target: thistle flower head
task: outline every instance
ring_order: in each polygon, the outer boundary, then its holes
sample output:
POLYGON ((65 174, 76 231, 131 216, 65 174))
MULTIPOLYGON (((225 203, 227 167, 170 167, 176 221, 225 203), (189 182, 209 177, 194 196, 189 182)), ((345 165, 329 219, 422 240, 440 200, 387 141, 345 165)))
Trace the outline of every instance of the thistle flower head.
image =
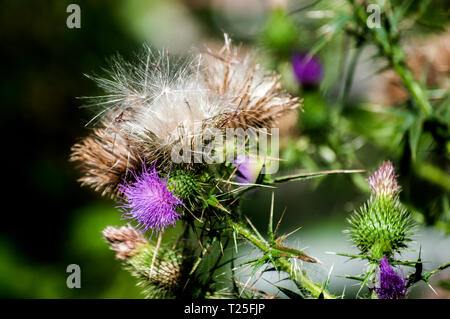
POLYGON ((211 96, 205 84, 202 80, 201 69, 201 56, 196 56, 175 60, 166 52, 153 53, 150 48, 146 48, 144 53, 133 63, 126 62, 119 58, 115 60, 114 66, 110 72, 110 79, 96 79, 99 84, 106 92, 109 99, 100 98, 98 102, 103 108, 99 113, 97 117, 111 119, 110 123, 135 146, 142 158, 149 162, 158 161, 159 166, 168 165, 171 159, 172 152, 179 149, 190 149, 200 138, 201 133, 206 130, 216 128, 221 116, 228 109, 228 104, 223 102, 221 98, 211 96))
POLYGON ((115 251, 117 259, 125 260, 129 258, 138 252, 140 247, 148 243, 148 241, 144 238, 143 234, 138 231, 132 227, 128 226, 116 227, 109 226, 101 232, 110 245, 110 249, 115 251))
POLYGON ((140 176, 133 172, 135 181, 130 183, 126 182, 118 186, 123 195, 124 201, 120 207, 123 213, 124 217, 137 221, 140 227, 144 231, 151 229, 156 232, 163 231, 168 225, 172 225, 182 216, 176 212, 176 208, 183 203, 181 200, 168 190, 167 179, 161 179, 155 167, 147 168, 144 165, 140 176))
POLYGON ((385 256, 392 256, 394 252, 398 252, 407 247, 408 242, 410 242, 413 231, 414 225, 409 212, 401 203, 396 195, 401 187, 396 183, 394 168, 390 162, 385 162, 381 166, 368 180, 373 192, 371 198, 357 211, 349 218, 350 229, 348 231, 353 241, 363 254, 367 254, 378 260, 385 256))
POLYGON ((387 258, 383 257, 380 262, 378 269, 377 282, 375 290, 379 299, 400 299, 404 298, 407 292, 406 284, 401 274, 394 269, 390 264, 387 258))
POLYGON ((397 179, 394 167, 390 161, 385 161, 367 180, 369 184, 373 195, 375 196, 382 195, 392 197, 396 195, 400 192, 401 188, 397 182, 397 179))
POLYGON ((317 84, 321 81, 323 74, 322 66, 317 58, 308 54, 304 53, 297 52, 292 55, 291 61, 292 61, 293 72, 296 79, 299 83, 308 85, 309 84, 317 84))

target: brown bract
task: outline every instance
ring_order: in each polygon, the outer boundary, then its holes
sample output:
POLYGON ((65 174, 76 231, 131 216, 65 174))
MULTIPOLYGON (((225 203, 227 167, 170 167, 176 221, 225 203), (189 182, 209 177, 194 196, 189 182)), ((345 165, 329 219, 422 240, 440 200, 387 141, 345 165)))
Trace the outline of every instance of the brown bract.
POLYGON ((219 51, 208 50, 203 60, 205 81, 210 91, 212 96, 222 97, 225 103, 229 103, 229 110, 225 115, 221 124, 223 126, 233 128, 268 128, 275 127, 278 119, 288 111, 300 107, 300 99, 290 96, 282 87, 279 75, 265 70, 256 62, 254 57, 249 53, 241 54, 236 47, 231 47, 231 40, 225 34, 225 44, 219 51))
POLYGON ((118 131, 110 128, 98 128, 89 136, 72 146, 71 151, 70 161, 76 162, 82 174, 78 180, 82 186, 88 186, 105 196, 115 197, 118 192, 118 186, 131 172, 139 167, 141 162, 138 156, 129 143, 118 131))
POLYGON ((133 227, 129 226, 115 227, 109 226, 101 232, 105 238, 110 245, 111 250, 116 251, 116 257, 119 259, 125 260, 135 254, 140 246, 147 244, 148 242, 141 233, 134 229, 133 227))

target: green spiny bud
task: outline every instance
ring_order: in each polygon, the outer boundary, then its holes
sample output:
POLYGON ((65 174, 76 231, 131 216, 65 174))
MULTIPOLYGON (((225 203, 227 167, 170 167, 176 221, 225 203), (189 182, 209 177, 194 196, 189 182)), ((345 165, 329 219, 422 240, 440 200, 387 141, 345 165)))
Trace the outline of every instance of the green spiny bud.
POLYGON ((174 191, 175 195, 181 197, 185 199, 189 198, 199 193, 200 188, 196 180, 196 177, 193 172, 186 170, 176 170, 171 172, 169 178, 168 187, 170 191, 174 191))
POLYGON ((373 175, 367 178, 372 190, 372 195, 368 202, 357 212, 354 213, 348 220, 351 228, 347 231, 356 245, 364 255, 368 255, 377 260, 385 256, 391 256, 396 252, 398 252, 407 247, 412 232, 413 224, 409 213, 400 202, 398 195, 400 188, 396 180, 394 169, 390 161, 382 164, 378 170, 373 175))
POLYGON ((177 296, 178 289, 179 291, 182 274, 182 257, 177 251, 165 249, 160 247, 156 252, 155 247, 151 245, 146 246, 141 248, 140 252, 129 259, 127 263, 127 267, 134 277, 138 278, 139 280, 138 286, 142 287, 147 298, 173 298, 177 296))
POLYGON ((204 192, 204 184, 202 181, 202 176, 198 175, 191 171, 187 170, 174 170, 169 174, 168 189, 174 192, 174 194, 182 199, 185 203, 189 203, 191 209, 195 210, 197 208, 201 207, 201 199, 204 192))
POLYGON ((120 259, 133 276, 139 279, 138 285, 144 288, 145 295, 149 298, 168 298, 175 297, 177 293, 182 275, 182 256, 177 251, 165 249, 161 247, 157 250, 143 235, 142 233, 130 226, 115 227, 109 226, 102 233, 110 245, 111 249, 116 252, 116 257, 120 259))

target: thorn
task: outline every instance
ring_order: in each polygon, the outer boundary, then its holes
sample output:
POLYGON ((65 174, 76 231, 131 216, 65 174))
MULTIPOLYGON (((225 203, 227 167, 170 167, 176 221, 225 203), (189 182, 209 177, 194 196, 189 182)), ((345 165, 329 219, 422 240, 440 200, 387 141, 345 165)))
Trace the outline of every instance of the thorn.
POLYGON ((262 240, 265 241, 265 240, 258 231, 247 216, 245 216, 245 218, 248 223, 254 231, 257 236, 262 240))
POLYGON ((278 233, 279 227, 283 218, 284 218, 285 213, 287 209, 287 207, 285 207, 280 218, 278 222, 274 233, 274 235, 275 239, 278 233))
POLYGON ((439 295, 438 294, 428 281, 426 281, 426 283, 429 287, 435 294, 435 295, 439 295))
POLYGON ((301 226, 299 227, 287 234, 285 234, 279 237, 281 238, 277 239, 277 242, 281 242, 283 241, 293 234, 301 229, 302 228, 301 226))
POLYGON ((269 238, 271 242, 274 240, 273 227, 273 220, 274 202, 274 192, 272 192, 271 204, 270 215, 268 228, 268 232, 269 238))

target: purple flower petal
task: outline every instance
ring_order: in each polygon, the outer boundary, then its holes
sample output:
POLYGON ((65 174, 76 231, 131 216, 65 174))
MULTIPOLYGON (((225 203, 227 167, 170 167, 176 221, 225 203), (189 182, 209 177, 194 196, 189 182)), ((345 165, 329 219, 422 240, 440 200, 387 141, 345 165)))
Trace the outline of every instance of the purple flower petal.
POLYGON ((297 81, 302 84, 317 84, 321 81, 323 74, 322 66, 317 58, 313 56, 312 57, 305 53, 294 53, 291 58, 293 69, 294 75, 297 81))
POLYGON ((256 183, 255 182, 259 174, 260 169, 258 169, 257 165, 247 156, 242 155, 238 155, 236 159, 232 162, 233 166, 237 167, 237 172, 235 178, 239 183, 248 184, 256 183))
POLYGON ((393 196, 399 193, 401 189, 397 181, 395 170, 391 162, 386 160, 378 169, 378 170, 373 173, 367 180, 371 188, 372 193, 375 195, 383 195, 393 196))
POLYGON ((405 297, 407 291, 405 281, 401 275, 392 267, 386 257, 382 257, 380 265, 378 268, 378 281, 375 290, 377 294, 379 299, 401 299, 405 297))
POLYGON ((132 183, 126 183, 119 185, 119 190, 125 195, 121 198, 125 201, 119 207, 123 213, 123 218, 136 220, 143 231, 150 229, 157 232, 162 231, 169 225, 174 226, 175 222, 182 216, 174 210, 183 202, 167 189, 167 179, 160 178, 155 167, 147 169, 144 164, 142 172, 139 176, 133 171, 133 175, 136 181, 132 183))

